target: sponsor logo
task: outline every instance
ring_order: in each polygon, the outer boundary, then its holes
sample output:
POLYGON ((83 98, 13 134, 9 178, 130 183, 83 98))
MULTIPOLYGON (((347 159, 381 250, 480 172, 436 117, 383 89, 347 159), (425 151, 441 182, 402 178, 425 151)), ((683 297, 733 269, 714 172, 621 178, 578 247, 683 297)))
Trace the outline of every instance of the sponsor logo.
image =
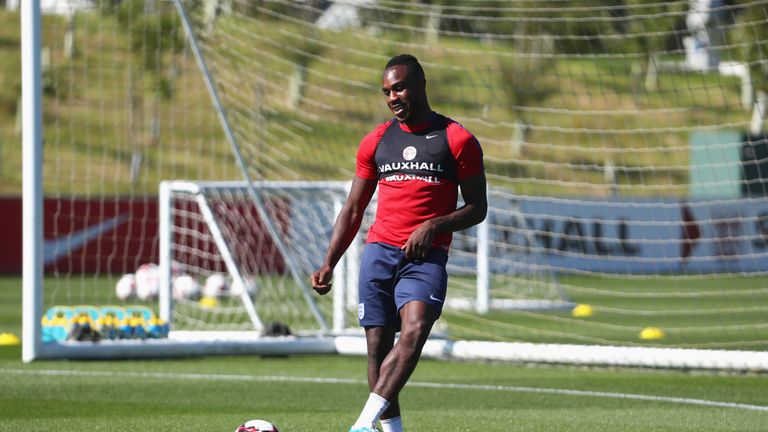
POLYGON ((364 318, 365 312, 364 307, 364 303, 359 303, 358 306, 358 319, 362 320, 364 318))
POLYGON ((411 146, 407 147, 403 150, 403 158, 408 161, 412 160, 416 157, 417 153, 417 151, 415 147, 411 146))
POLYGON ((433 135, 427 134, 426 137, 427 141, 428 140, 439 136, 437 134, 433 135))
POLYGON ((440 184, 441 182, 439 178, 435 176, 423 176, 408 174, 394 174, 384 178, 384 181, 389 182, 397 182, 406 181, 417 180, 432 184, 440 184))
POLYGON ((384 173, 392 171, 405 170, 421 170, 435 172, 444 172, 444 171, 440 163, 413 161, 415 162, 401 162, 387 163, 383 164, 378 167, 379 172, 384 173))
POLYGON ((436 301, 443 304, 444 300, 438 298, 431 294, 430 294, 429 298, 434 301, 436 301))
POLYGON ((45 240, 43 246, 43 260, 45 265, 55 262, 59 259, 86 245, 87 243, 116 228, 129 219, 127 215, 121 215, 105 220, 73 233, 61 235, 53 239, 45 240))

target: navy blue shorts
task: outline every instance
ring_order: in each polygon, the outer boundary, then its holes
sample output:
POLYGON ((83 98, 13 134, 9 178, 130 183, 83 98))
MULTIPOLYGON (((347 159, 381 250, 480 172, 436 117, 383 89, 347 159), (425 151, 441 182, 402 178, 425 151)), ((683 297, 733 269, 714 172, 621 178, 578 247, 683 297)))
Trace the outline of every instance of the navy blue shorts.
POLYGON ((448 257, 444 251, 432 247, 425 259, 416 261, 406 261, 404 252, 397 247, 382 243, 367 243, 361 257, 358 293, 358 317, 360 325, 364 327, 394 325, 400 330, 400 321, 399 310, 408 302, 416 300, 429 304, 439 317, 445 300, 447 289, 447 278, 446 265, 448 257))

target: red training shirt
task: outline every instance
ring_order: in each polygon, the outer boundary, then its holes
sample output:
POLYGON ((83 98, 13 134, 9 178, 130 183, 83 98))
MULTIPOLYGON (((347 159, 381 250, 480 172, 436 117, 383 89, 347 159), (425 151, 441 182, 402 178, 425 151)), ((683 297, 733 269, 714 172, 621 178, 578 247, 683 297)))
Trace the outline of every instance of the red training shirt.
MULTIPOLYGON (((482 150, 477 139, 461 125, 449 118, 433 113, 432 118, 426 123, 410 127, 393 119, 378 126, 361 140, 357 155, 356 176, 368 180, 378 180, 378 204, 375 220, 369 231, 366 242, 381 242, 401 248, 415 229, 427 220, 453 212, 457 207, 459 181, 484 171, 482 150)), ((438 233, 433 240, 433 245, 447 252, 452 239, 452 233, 438 233)))

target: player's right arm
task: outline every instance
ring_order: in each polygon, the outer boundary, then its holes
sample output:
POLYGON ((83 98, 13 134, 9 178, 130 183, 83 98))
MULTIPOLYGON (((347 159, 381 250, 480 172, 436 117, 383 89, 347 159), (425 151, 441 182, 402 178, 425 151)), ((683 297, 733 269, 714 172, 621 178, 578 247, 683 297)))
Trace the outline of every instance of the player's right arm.
POLYGON ((347 199, 336 220, 333 228, 329 245, 324 261, 321 267, 311 275, 312 288, 322 296, 331 290, 331 280, 334 268, 355 237, 360 227, 366 209, 372 197, 378 182, 374 179, 366 179, 355 176, 347 199))
POLYGON ((355 237, 361 225, 364 213, 375 191, 377 184, 377 170, 375 160, 375 151, 389 123, 389 122, 380 125, 368 134, 361 140, 356 157, 356 169, 348 197, 335 222, 327 252, 323 263, 320 268, 311 275, 311 285, 316 292, 323 295, 330 291, 333 270, 344 253, 355 237))

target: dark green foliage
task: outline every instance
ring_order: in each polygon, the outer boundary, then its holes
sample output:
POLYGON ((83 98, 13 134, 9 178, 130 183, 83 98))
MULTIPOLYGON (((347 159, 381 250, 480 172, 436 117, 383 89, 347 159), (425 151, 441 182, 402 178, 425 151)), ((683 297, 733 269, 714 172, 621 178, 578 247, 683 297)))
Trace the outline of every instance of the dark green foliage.
POLYGON ((752 81, 755 89, 768 92, 768 63, 766 59, 768 55, 768 12, 765 4, 754 5, 744 0, 733 0, 736 5, 744 5, 735 10, 736 20, 739 25, 735 26, 732 38, 744 44, 745 48, 741 52, 742 60, 750 65, 752 81))
POLYGON ((526 3, 501 3, 494 1, 474 1, 469 8, 467 3, 457 0, 413 1, 407 2, 381 2, 383 7, 366 10, 362 13, 365 24, 397 28, 404 27, 418 33, 423 31, 432 13, 439 13, 441 17, 439 29, 446 35, 458 34, 464 37, 473 36, 479 39, 491 38, 525 43, 545 35, 553 36, 557 52, 571 54, 588 54, 630 52, 651 52, 662 49, 680 48, 681 44, 681 33, 685 28, 685 17, 688 6, 685 2, 660 2, 656 0, 576 0, 565 2, 543 2, 535 7, 526 3))
POLYGON ((682 49, 682 37, 687 34, 686 25, 686 16, 688 9, 688 4, 684 2, 660 2, 653 0, 619 0, 611 2, 622 7, 609 11, 612 20, 608 36, 622 36, 617 38, 607 38, 605 42, 606 51, 612 53, 649 54, 660 51, 669 51, 682 49))
POLYGON ((164 2, 137 0, 126 0, 113 8, 105 9, 106 13, 115 13, 118 21, 123 28, 127 29, 130 35, 130 47, 140 68, 150 74, 152 78, 152 88, 160 95, 167 99, 172 97, 172 84, 168 69, 170 65, 169 54, 180 52, 184 46, 184 33, 174 5, 164 2))
POLYGON ((325 2, 323 0, 289 1, 251 0, 253 1, 236 1, 232 2, 232 9, 240 13, 260 19, 281 20, 287 17, 296 17, 307 22, 313 22, 319 17, 322 12, 321 4, 325 2))
MULTIPOLYGON (((0 64, 0 116, 6 116, 11 117, 15 114, 17 107, 17 101, 21 94, 21 87, 20 72, 21 68, 20 47, 20 36, 19 32, 0 32, 0 51, 3 55, 3 60, 0 64)), ((0 14, 0 26, 7 29, 18 27, 19 17, 18 13, 7 13, 5 14, 0 14)))
POLYGON ((555 82, 551 73, 546 72, 555 66, 555 60, 539 53, 530 53, 500 62, 499 66, 500 70, 501 86, 506 97, 506 103, 519 115, 519 107, 532 106, 541 103, 559 90, 559 83, 555 82))

